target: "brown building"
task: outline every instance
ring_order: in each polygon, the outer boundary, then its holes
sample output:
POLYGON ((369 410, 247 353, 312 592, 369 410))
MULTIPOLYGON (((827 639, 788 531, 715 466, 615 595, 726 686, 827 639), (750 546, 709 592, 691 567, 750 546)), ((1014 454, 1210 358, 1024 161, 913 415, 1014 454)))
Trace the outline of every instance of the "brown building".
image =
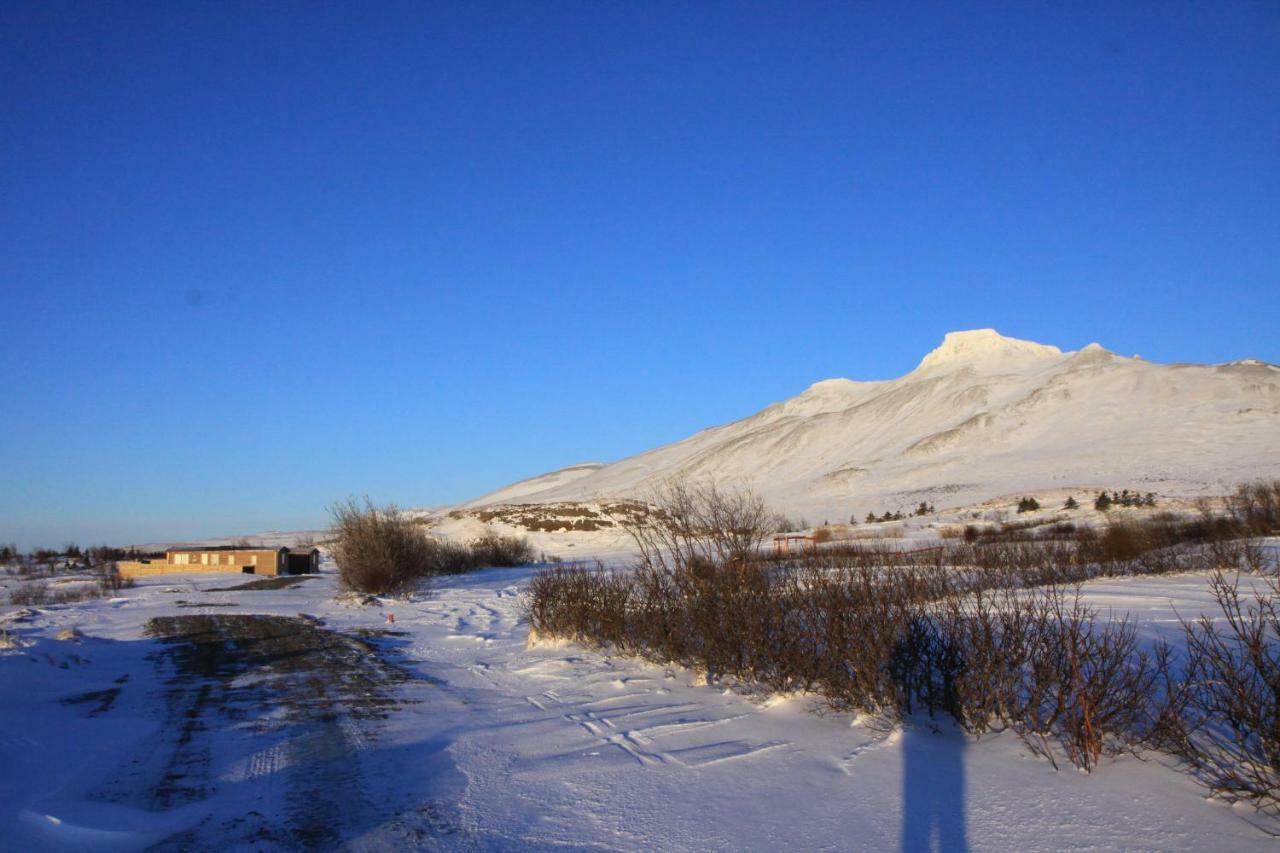
POLYGON ((210 546, 167 550, 164 560, 158 559, 119 562, 118 567, 122 576, 131 577, 177 573, 233 572, 264 575, 306 574, 318 572, 319 550, 315 548, 290 549, 285 547, 271 548, 244 546, 210 546))

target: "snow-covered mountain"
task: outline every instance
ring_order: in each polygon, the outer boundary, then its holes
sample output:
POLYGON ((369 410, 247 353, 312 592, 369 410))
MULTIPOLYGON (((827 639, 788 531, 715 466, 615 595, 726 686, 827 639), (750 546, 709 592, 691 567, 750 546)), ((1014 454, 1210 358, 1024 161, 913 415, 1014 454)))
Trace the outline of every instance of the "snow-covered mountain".
POLYGON ((1169 495, 1221 494, 1239 480, 1280 476, 1280 367, 1251 359, 1218 365, 1160 364, 1119 356, 1094 343, 1075 353, 982 330, 952 332, 905 377, 884 381, 828 380, 742 420, 699 432, 691 438, 612 463, 574 466, 518 483, 463 505, 640 496, 656 481, 673 476, 747 481, 778 509, 841 520, 856 512, 910 507, 923 499, 942 506, 959 506, 1017 492, 1076 487, 1129 488, 1169 495))

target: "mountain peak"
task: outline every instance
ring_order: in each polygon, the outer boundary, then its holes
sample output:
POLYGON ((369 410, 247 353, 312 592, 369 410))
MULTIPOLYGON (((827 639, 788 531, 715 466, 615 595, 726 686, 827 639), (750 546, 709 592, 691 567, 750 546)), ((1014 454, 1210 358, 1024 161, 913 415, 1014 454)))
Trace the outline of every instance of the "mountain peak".
POLYGON ((602 467, 578 467, 520 483, 467 504, 532 503, 643 497, 653 485, 672 477, 746 484, 783 511, 835 519, 855 511, 909 509, 923 500, 954 506, 1046 490, 1127 487, 1142 486, 1172 496, 1207 494, 1234 480, 1280 476, 1275 436, 1280 434, 1280 367, 1247 362, 1222 365, 1156 365, 1116 355, 1095 344, 1072 353, 982 329, 950 333, 913 374, 875 381, 826 380, 751 415, 602 467))
POLYGON ((1062 351, 1058 347, 1003 336, 991 328, 951 332, 946 334, 941 345, 926 355, 916 370, 938 367, 971 365, 976 362, 1005 361, 1013 358, 1024 359, 1028 358, 1062 356, 1062 351))

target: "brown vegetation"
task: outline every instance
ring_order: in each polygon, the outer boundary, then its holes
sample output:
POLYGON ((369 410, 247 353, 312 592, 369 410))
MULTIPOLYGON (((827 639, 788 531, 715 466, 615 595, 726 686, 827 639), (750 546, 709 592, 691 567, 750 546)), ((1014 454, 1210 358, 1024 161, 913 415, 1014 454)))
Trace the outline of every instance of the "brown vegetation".
POLYGON ((393 506, 377 508, 366 498, 363 504, 353 499, 335 504, 330 508, 332 535, 329 543, 343 586, 365 593, 382 594, 404 589, 424 579, 440 575, 457 574, 484 567, 521 565, 532 561, 532 551, 524 540, 490 534, 468 544, 450 543, 433 538, 411 519, 393 506))
POLYGON ((578 502, 567 502, 532 504, 503 504, 450 512, 448 517, 458 520, 470 517, 486 524, 500 522, 532 532, 589 532, 625 526, 648 515, 653 510, 644 503, 624 500, 606 500, 594 505, 588 505, 578 502))
POLYGON ((1280 532, 1280 480, 1268 482, 1258 481, 1239 485, 1233 494, 1227 498, 1227 507, 1236 521, 1253 533, 1263 535, 1280 532))
POLYGON ((124 588, 133 587, 133 580, 121 577, 114 563, 107 563, 94 570, 94 574, 78 583, 75 577, 53 589, 48 581, 32 580, 24 582, 9 592, 10 604, 24 606, 41 606, 73 603, 97 598, 113 594, 124 588))
POLYGON ((1047 759, 1092 770, 1104 755, 1142 747, 1162 747, 1183 760, 1215 790, 1280 810, 1280 654, 1279 592, 1275 585, 1244 606, 1224 573, 1261 570, 1264 562, 1255 543, 1236 537, 1250 523, 1239 519, 1117 523, 1100 531, 1061 529, 1057 539, 949 542, 929 552, 893 553, 848 546, 787 559, 764 559, 747 546, 760 538, 764 507, 751 497, 677 483, 658 497, 668 522, 634 530, 642 559, 630 572, 557 565, 534 576, 526 602, 533 631, 699 670, 711 678, 729 677, 780 692, 805 691, 820 695, 834 709, 871 712, 889 718, 918 711, 949 714, 970 734, 1010 728, 1047 759), (1215 570, 1214 590, 1228 627, 1208 620, 1186 625, 1186 651, 1142 647, 1129 620, 1102 619, 1081 601, 1078 585, 1094 577, 1215 570))
POLYGON ((1183 625, 1187 642, 1186 662, 1181 677, 1169 677, 1164 688, 1165 703, 1157 732, 1159 744, 1184 759, 1212 790, 1229 799, 1244 799, 1280 812, 1280 656, 1275 644, 1280 635, 1280 582, 1268 577, 1262 590, 1242 597, 1237 578, 1218 573, 1210 581, 1224 620, 1216 621, 1207 617, 1183 625))

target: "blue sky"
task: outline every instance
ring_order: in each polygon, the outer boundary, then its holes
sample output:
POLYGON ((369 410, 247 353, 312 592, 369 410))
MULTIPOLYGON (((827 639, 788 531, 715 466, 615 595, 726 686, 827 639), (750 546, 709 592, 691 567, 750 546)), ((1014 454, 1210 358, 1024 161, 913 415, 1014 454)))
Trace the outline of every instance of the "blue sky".
POLYGON ((748 414, 826 377, 887 378, 905 373, 949 330, 980 327, 1073 349, 1095 340, 1117 351, 1166 361, 1280 360, 1280 6, 1269 2, 1082 4, 866 4, 458 3, 47 3, 0 5, 0 393, 0 538, 28 546, 92 541, 127 542, 317 526, 331 500, 357 493, 410 506, 452 502, 574 461, 615 459, 748 414))

